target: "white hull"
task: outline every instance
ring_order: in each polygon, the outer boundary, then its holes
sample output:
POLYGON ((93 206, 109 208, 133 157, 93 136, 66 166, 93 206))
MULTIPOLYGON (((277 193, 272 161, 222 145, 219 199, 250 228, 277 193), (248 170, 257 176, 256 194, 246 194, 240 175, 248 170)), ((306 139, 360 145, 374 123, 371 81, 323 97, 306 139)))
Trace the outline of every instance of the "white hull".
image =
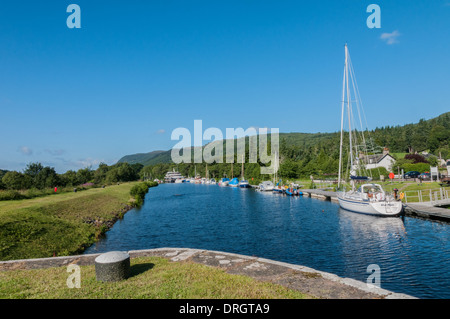
POLYGON ((251 185, 247 182, 243 182, 245 181, 239 183, 239 185, 240 188, 249 188, 250 186, 251 185))
POLYGON ((272 182, 269 182, 268 181, 261 183, 259 186, 259 190, 262 191, 272 191, 274 188, 274 186, 272 182))
POLYGON ((353 212, 371 215, 380 216, 397 216, 401 214, 402 210, 402 202, 398 201, 389 201, 385 200, 375 201, 371 201, 353 198, 341 194, 337 197, 341 208, 353 212))

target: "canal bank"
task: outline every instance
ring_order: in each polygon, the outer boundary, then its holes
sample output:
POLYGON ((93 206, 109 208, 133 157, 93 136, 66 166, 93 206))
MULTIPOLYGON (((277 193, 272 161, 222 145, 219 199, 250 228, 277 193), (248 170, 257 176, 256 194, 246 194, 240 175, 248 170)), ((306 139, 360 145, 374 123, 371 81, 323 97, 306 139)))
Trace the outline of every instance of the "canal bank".
MULTIPOLYGON (((397 293, 374 286, 370 286, 363 282, 348 278, 342 278, 330 273, 320 271, 304 266, 275 261, 258 257, 217 251, 183 248, 156 248, 158 249, 136 250, 128 251, 130 258, 149 257, 158 257, 168 259, 172 262, 187 263, 191 262, 221 269, 230 274, 249 276, 257 280, 279 284, 287 288, 305 293, 315 298, 326 299, 416 299, 406 294, 397 293)), ((95 258, 101 254, 89 254, 85 255, 4 261, 0 262, 0 271, 39 269, 54 267, 66 267, 71 264, 76 264, 80 266, 93 265, 95 258)))

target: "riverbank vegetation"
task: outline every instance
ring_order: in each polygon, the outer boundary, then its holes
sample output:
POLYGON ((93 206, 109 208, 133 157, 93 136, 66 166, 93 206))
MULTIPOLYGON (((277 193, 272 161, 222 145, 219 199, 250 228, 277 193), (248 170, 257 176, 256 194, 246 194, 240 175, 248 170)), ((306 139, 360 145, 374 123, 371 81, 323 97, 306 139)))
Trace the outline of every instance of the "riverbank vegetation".
POLYGON ((62 174, 56 173, 55 169, 47 166, 45 167, 40 163, 29 163, 22 172, 0 170, 0 201, 5 200, 11 200, 26 199, 69 192, 76 192, 96 187, 102 187, 124 182, 137 181, 140 177, 139 173, 144 165, 139 164, 134 164, 122 163, 109 166, 102 162, 95 171, 89 167, 80 169, 77 171, 70 170, 62 174))
MULTIPOLYGON (((104 234, 114 223, 117 219, 122 218, 125 213, 136 205, 134 195, 130 192, 135 186, 142 185, 137 182, 129 182, 111 185, 103 188, 91 188, 80 193, 76 192, 64 193, 57 196, 52 195, 30 199, 4 201, 0 202, 0 260, 6 260, 45 257, 76 254, 82 252, 104 234)), ((145 188, 156 186, 156 183, 145 183, 145 188)))
POLYGON ((130 195, 134 198, 134 204, 137 206, 141 206, 143 203, 146 194, 147 194, 150 187, 154 187, 158 185, 158 183, 154 181, 144 181, 144 182, 137 184, 132 187, 130 191, 130 195))
POLYGON ((96 281, 95 266, 81 266, 81 279, 80 288, 68 289, 67 284, 67 267, 57 267, 34 270, 15 270, 0 272, 0 299, 7 299, 114 299, 135 299, 139 298, 156 299, 200 299, 204 298, 213 299, 303 299, 312 297, 294 290, 288 289, 280 285, 261 281, 246 276, 229 274, 221 269, 188 262, 171 262, 166 259, 157 257, 131 258, 130 277, 120 282, 106 283, 96 281))

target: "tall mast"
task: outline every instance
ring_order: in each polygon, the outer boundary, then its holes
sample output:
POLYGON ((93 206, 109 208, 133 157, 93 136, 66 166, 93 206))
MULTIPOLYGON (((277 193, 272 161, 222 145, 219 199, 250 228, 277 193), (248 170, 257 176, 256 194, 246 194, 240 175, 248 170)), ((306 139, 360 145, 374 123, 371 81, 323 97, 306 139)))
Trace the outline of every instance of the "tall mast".
POLYGON ((345 48, 346 54, 346 77, 347 97, 347 109, 349 125, 349 139, 350 149, 350 170, 354 169, 353 168, 353 150, 352 139, 351 118, 351 100, 349 83, 348 56, 348 49, 347 44, 345 48))
POLYGON ((273 184, 276 185, 277 176, 278 168, 278 152, 276 151, 275 153, 274 174, 273 176, 274 180, 273 184))
POLYGON ((341 111, 341 126, 340 147, 339 167, 338 178, 338 189, 340 186, 341 181, 342 161, 342 157, 343 137, 343 122, 344 118, 345 98, 345 89, 346 77, 347 71, 346 73, 347 67, 347 43, 345 46, 345 62, 343 78, 342 102, 341 111))
POLYGON ((244 155, 242 155, 242 180, 244 180, 244 155))

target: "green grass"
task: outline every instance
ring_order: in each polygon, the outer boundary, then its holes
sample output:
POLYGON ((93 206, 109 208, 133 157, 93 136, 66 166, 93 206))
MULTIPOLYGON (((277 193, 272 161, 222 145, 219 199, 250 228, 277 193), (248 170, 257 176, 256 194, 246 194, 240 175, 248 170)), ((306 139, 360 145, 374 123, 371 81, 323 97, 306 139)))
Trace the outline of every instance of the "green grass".
POLYGON ((391 154, 394 158, 398 159, 402 159, 409 153, 404 152, 402 153, 390 153, 390 156, 391 154))
POLYGON ((130 190, 136 182, 100 188, 94 188, 78 193, 74 192, 22 200, 4 201, 0 202, 0 260, 6 260, 47 257, 80 253, 87 247, 96 241, 116 219, 121 217, 130 199, 130 190))
POLYGON ((215 299, 272 299, 311 298, 311 296, 271 283, 259 281, 246 276, 228 274, 222 269, 189 262, 171 262, 166 259, 157 257, 132 258, 129 278, 120 282, 108 283, 95 281, 95 266, 81 266, 81 288, 68 288, 67 281, 69 274, 66 267, 62 267, 33 270, 14 270, 0 272, 0 299, 32 298, 45 299, 118 299, 139 299, 143 298, 160 299, 198 299, 202 298, 215 299))

